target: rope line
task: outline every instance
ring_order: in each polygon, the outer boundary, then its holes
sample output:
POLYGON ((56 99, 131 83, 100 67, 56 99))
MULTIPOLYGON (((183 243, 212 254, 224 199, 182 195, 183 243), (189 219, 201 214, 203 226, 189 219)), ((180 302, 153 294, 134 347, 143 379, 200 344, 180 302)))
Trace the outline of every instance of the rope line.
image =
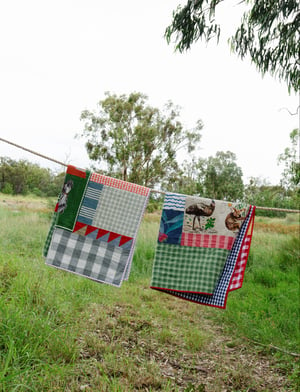
MULTIPOLYGON (((66 167, 69 165, 67 164, 62 162, 54 159, 45 155, 41 154, 30 149, 17 144, 7 140, 0 137, 0 141, 4 142, 13 146, 24 150, 40 157, 66 167)), ((272 208, 274 207, 262 207, 256 206, 256 209, 274 211, 281 212, 300 213, 300 210, 294 209, 272 208)), ((151 192, 165 195, 167 193, 166 192, 153 189, 150 189, 151 192)))
POLYGON ((7 140, 0 137, 0 140, 11 145, 24 150, 33 154, 39 156, 43 158, 61 165, 67 167, 68 165, 62 162, 56 160, 52 158, 46 156, 24 147, 12 142, 7 140))

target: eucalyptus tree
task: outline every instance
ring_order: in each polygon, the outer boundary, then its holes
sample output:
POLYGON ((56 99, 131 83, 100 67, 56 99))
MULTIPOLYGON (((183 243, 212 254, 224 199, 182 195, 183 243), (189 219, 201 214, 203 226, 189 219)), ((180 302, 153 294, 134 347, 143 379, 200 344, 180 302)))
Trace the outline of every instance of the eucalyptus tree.
MULTIPOLYGON (((300 45, 300 9, 298 0, 246 0, 242 1, 236 0, 236 5, 245 8, 240 24, 233 36, 229 38, 231 49, 242 59, 248 56, 262 74, 269 73, 286 82, 289 90, 299 91, 300 83, 300 65, 299 61, 300 45)), ((166 29, 165 37, 169 43, 174 35, 176 49, 182 52, 190 48, 193 43, 201 39, 207 42, 214 38, 219 41, 221 26, 216 21, 216 10, 220 8, 220 4, 226 3, 222 0, 188 0, 184 6, 179 6, 173 13, 173 18, 170 25, 166 29)), ((230 17, 227 23, 231 23, 230 17)))
POLYGON ((198 147, 201 137, 202 121, 198 121, 193 129, 185 129, 179 119, 181 110, 170 101, 161 110, 148 104, 148 97, 142 93, 136 92, 126 95, 118 95, 107 92, 104 99, 100 101, 95 111, 84 110, 81 115, 81 119, 84 123, 84 128, 80 136, 86 139, 86 148, 90 159, 95 161, 104 174, 110 175, 124 180, 146 186, 153 186, 163 181, 177 176, 180 171, 177 153, 181 150, 190 155, 198 147))

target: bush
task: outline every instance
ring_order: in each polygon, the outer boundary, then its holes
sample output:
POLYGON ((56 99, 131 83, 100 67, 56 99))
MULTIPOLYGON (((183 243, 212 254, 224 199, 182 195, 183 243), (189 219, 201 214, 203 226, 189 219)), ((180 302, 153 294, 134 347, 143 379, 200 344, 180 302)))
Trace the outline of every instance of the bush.
POLYGON ((12 184, 8 183, 7 184, 6 182, 1 190, 2 193, 12 195, 13 193, 13 188, 12 184))

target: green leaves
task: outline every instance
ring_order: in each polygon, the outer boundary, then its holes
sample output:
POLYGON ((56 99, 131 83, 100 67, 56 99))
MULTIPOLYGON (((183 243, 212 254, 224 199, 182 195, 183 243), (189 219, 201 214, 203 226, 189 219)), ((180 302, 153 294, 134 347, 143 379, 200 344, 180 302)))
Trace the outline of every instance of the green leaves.
POLYGON ((299 191, 300 179, 300 174, 299 151, 299 138, 300 136, 299 129, 294 129, 290 134, 291 147, 286 147, 283 153, 279 155, 278 160, 279 163, 284 163, 284 169, 282 174, 282 178, 281 182, 284 187, 288 189, 294 189, 299 191))
MULTIPOLYGON (((280 80, 284 80, 288 87, 289 91, 293 90, 297 93, 300 89, 300 71, 299 64, 300 42, 300 19, 299 4, 297 0, 258 0, 246 2, 252 7, 245 12, 240 25, 233 36, 229 40, 231 50, 243 59, 248 56, 262 74, 269 73, 280 80)), ((214 38, 219 39, 221 29, 214 19, 215 11, 221 0, 188 0, 185 6, 179 6, 173 14, 173 21, 166 29, 165 35, 167 42, 171 43, 171 38, 174 34, 176 44, 175 48, 181 52, 189 49, 194 42, 203 39, 207 42, 214 38)), ((245 6, 245 2, 240 2, 240 3, 245 6)))
POLYGON ((97 111, 83 111, 81 117, 84 122, 84 129, 81 135, 86 139, 86 147, 90 158, 98 162, 101 166, 101 170, 106 174, 131 182, 147 186, 152 186, 164 180, 173 176, 178 167, 176 154, 178 150, 185 149, 190 153, 201 139, 200 132, 203 126, 200 119, 193 130, 184 130, 179 118, 180 111, 172 102, 168 102, 162 110, 148 105, 146 95, 135 92, 128 95, 118 95, 107 93, 105 99, 99 102, 97 111))

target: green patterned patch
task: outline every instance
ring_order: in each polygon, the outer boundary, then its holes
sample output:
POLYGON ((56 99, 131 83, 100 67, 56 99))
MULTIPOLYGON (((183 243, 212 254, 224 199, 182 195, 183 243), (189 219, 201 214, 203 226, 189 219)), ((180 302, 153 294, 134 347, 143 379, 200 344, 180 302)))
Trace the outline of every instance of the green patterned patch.
POLYGON ((212 294, 225 264, 229 251, 225 249, 189 247, 170 244, 157 243, 155 259, 152 277, 151 287, 156 288, 164 288, 172 290, 193 292, 198 293, 212 294))
POLYGON ((48 253, 48 252, 52 237, 58 217, 58 213, 56 212, 54 212, 52 216, 50 227, 46 240, 44 246, 43 253, 44 257, 46 257, 48 253))

